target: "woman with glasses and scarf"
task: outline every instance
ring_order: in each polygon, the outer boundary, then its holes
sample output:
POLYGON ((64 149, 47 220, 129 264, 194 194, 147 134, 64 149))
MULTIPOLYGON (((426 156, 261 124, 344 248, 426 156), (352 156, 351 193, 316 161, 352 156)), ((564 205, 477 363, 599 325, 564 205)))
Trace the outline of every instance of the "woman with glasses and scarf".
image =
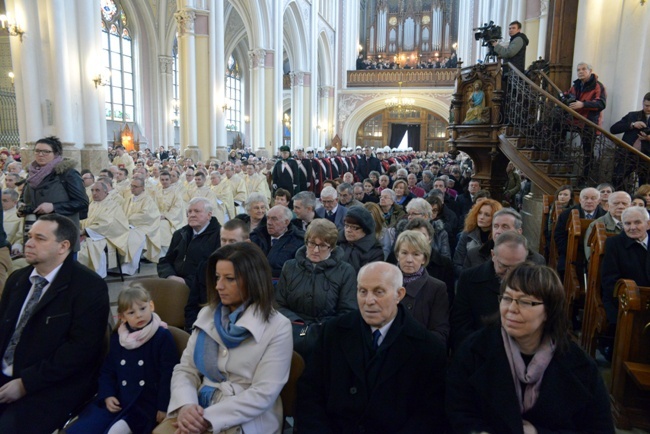
POLYGON ((335 224, 326 219, 314 219, 308 227, 305 236, 305 245, 296 252, 295 259, 287 261, 283 267, 279 282, 276 287, 275 297, 281 313, 292 320, 294 349, 307 360, 319 335, 321 326, 329 319, 357 309, 356 292, 356 273, 352 266, 343 260, 343 250, 337 246, 338 231, 335 224))
POLYGON ((288 379, 292 355, 291 325, 289 319, 273 309, 274 297, 270 266, 261 249, 252 243, 241 242, 221 247, 209 257, 206 271, 208 305, 199 312, 193 331, 180 362, 174 369, 171 384, 171 398, 168 408, 168 418, 155 433, 202 433, 210 429, 215 433, 276 434, 282 431, 282 403, 279 395, 288 379))
POLYGON ((499 299, 499 321, 476 332, 465 340, 456 353, 447 374, 446 410, 453 433, 487 432, 504 434, 555 433, 614 433, 609 396, 595 361, 569 339, 567 309, 564 290, 556 272, 549 267, 524 263, 511 270, 502 283, 499 299))
POLYGON ((81 176, 76 169, 77 162, 62 156, 62 144, 58 138, 52 136, 37 140, 33 150, 33 161, 28 167, 28 175, 21 199, 22 204, 18 210, 21 216, 32 214, 41 215, 55 213, 66 216, 72 220, 79 229, 79 220, 86 218, 89 202, 81 176))

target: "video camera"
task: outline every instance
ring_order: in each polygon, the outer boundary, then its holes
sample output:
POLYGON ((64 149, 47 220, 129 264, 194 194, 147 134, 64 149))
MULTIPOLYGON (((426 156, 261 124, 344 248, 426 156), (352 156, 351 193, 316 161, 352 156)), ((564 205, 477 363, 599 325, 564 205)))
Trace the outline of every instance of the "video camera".
POLYGON ((482 40, 482 47, 488 47, 488 52, 485 57, 486 61, 490 58, 495 58, 496 60, 497 55, 491 42, 502 39, 502 34, 500 26, 495 25, 493 21, 488 22, 490 23, 485 24, 481 27, 474 28, 473 30, 476 32, 474 36, 476 41, 482 40))

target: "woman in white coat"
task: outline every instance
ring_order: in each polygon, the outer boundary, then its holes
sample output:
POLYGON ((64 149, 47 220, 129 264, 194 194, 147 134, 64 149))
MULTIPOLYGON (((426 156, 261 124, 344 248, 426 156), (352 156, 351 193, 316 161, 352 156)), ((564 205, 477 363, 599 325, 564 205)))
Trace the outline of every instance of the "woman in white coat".
POLYGON ((259 247, 251 243, 238 243, 221 247, 208 258, 207 273, 208 305, 201 310, 194 325, 194 329, 179 364, 174 369, 171 385, 172 393, 167 415, 177 418, 172 423, 176 434, 201 433, 210 428, 215 432, 258 434, 280 433, 282 428, 282 405, 279 395, 288 378, 292 354, 292 331, 290 321, 273 309, 274 293, 268 261, 259 247))

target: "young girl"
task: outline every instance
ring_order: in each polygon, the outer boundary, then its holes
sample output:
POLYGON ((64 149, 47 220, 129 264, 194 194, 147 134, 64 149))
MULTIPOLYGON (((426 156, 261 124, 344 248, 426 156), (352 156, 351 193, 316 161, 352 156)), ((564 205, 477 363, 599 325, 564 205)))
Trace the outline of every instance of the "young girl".
POLYGON ((171 334, 154 310, 154 305, 148 292, 141 285, 135 284, 120 293, 118 297, 118 312, 119 324, 116 332, 111 336, 110 351, 101 369, 97 399, 86 407, 75 424, 65 431, 69 434, 83 434, 106 433, 110 434, 151 433, 154 427, 165 418, 166 410, 170 397, 170 383, 173 369, 179 360, 177 351, 171 334))

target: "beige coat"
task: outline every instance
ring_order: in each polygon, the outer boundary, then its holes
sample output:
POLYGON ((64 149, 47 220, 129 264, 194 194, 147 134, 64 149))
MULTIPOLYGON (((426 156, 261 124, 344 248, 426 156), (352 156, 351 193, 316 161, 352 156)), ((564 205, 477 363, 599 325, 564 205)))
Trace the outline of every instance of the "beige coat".
POLYGON ((214 432, 223 431, 231 427, 240 426, 246 434, 267 434, 282 433, 282 404, 279 394, 287 381, 290 369, 293 348, 291 324, 289 320, 281 314, 276 312, 265 323, 250 306, 235 324, 249 330, 253 335, 236 348, 226 349, 214 325, 214 309, 208 306, 199 311, 193 332, 179 364, 175 367, 171 383, 172 394, 168 409, 169 417, 176 417, 180 407, 189 404, 198 404, 197 390, 204 384, 216 387, 221 390, 223 397, 220 401, 205 409, 204 416, 212 425, 214 432), (200 374, 194 363, 194 353, 198 332, 197 328, 203 330, 213 339, 219 343, 218 368, 227 380, 220 383, 214 383, 200 374))

